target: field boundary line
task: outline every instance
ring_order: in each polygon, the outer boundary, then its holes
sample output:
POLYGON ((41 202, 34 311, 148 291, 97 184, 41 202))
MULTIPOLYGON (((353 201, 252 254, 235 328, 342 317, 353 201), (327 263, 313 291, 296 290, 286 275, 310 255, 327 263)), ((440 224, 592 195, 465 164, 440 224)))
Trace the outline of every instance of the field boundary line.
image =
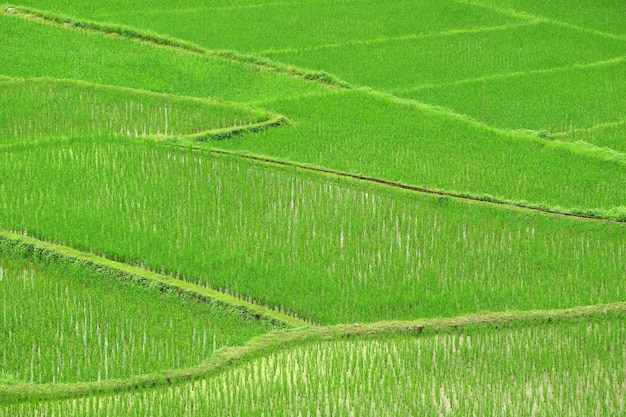
POLYGON ((5 5, 0 12, 6 15, 26 20, 30 20, 59 27, 117 36, 159 47, 165 47, 183 53, 190 53, 221 61, 250 67, 259 70, 271 72, 281 75, 317 83, 328 88, 352 89, 350 84, 325 71, 310 70, 303 68, 274 61, 268 58, 245 54, 230 50, 212 50, 188 41, 172 37, 165 36, 119 24, 109 24, 80 19, 76 19, 69 16, 23 6, 5 5))
POLYGON ((327 44, 304 48, 267 49, 255 52, 260 55, 267 54, 283 54, 290 53, 313 52, 331 49, 343 48, 344 47, 373 45, 397 41, 401 42, 433 38, 448 37, 467 34, 475 34, 502 31, 519 27, 536 25, 539 21, 525 22, 507 25, 503 25, 462 29, 454 29, 437 32, 433 32, 417 34, 412 34, 374 38, 363 40, 354 40, 331 44, 327 44))
POLYGON ((297 327, 310 326, 311 324, 303 320, 274 310, 264 306, 248 302, 227 294, 206 287, 202 287, 180 279, 158 273, 136 266, 116 261, 66 246, 41 240, 27 235, 0 229, 0 238, 11 242, 17 245, 26 245, 37 251, 42 251, 68 259, 82 262, 89 266, 101 267, 118 272, 131 277, 135 277, 163 285, 180 293, 242 310, 242 312, 249 314, 251 318, 260 319, 264 317, 274 321, 286 324, 291 327, 297 327))
POLYGON ((466 315, 452 318, 438 318, 409 321, 391 321, 366 324, 348 324, 290 329, 260 336, 251 340, 246 345, 221 349, 204 363, 193 367, 154 374, 149 374, 127 379, 73 384, 26 384, 0 385, 0 400, 4 403, 74 398, 90 395, 119 394, 136 390, 166 387, 179 383, 210 378, 223 371, 240 365, 266 354, 295 347, 309 343, 395 336, 425 337, 460 332, 465 329, 491 327, 495 329, 516 327, 521 325, 534 326, 551 325, 557 323, 603 317, 611 315, 626 316, 626 301, 616 303, 549 310, 512 311, 466 315))
POLYGON ((612 122, 608 122, 597 124, 591 127, 585 128, 579 128, 568 131, 564 131, 551 134, 556 137, 560 137, 567 136, 573 133, 590 132, 606 128, 626 126, 626 119, 622 119, 612 122))
POLYGON ((232 156, 277 166, 289 167, 301 170, 344 179, 354 180, 375 185, 403 190, 421 194, 432 195, 460 200, 499 206, 509 209, 521 210, 591 221, 601 221, 617 223, 626 223, 626 206, 618 207, 613 210, 584 210, 572 209, 568 211, 558 208, 508 200, 487 195, 464 193, 427 188, 363 175, 339 171, 321 167, 256 155, 234 151, 198 146, 180 145, 174 144, 173 146, 210 152, 214 154, 232 156))
MULTIPOLYGON (((288 2, 282 1, 280 2, 269 2, 265 3, 230 6, 200 6, 193 8, 179 8, 175 10, 154 9, 142 11, 142 15, 157 15, 166 12, 170 14, 190 13, 200 11, 222 11, 239 10, 258 9, 301 4, 298 2, 288 2)), ((95 13, 91 16, 95 18, 107 18, 128 15, 132 13, 95 13)))
MULTIPOLYGON (((196 102, 202 104, 216 105, 251 113, 261 113, 266 120, 254 123, 235 125, 220 128, 210 129, 184 134, 144 134, 135 136, 142 139, 161 141, 179 141, 184 144, 192 141, 219 140, 225 139, 233 136, 260 131, 269 128, 293 123, 283 115, 255 108, 246 103, 226 101, 209 97, 202 97, 184 96, 167 93, 162 93, 134 88, 115 85, 102 84, 72 79, 64 79, 49 77, 34 77, 32 78, 18 78, 8 79, 0 78, 0 83, 6 84, 17 83, 27 84, 34 83, 45 83, 65 85, 74 85, 87 88, 91 88, 97 91, 104 91, 109 90, 137 95, 143 95, 154 98, 196 102)), ((35 141, 42 144, 54 138, 65 137, 67 135, 49 135, 47 139, 35 141)), ((10 147, 15 144, 0 144, 0 149, 10 147)), ((120 134, 112 131, 111 134, 120 134)))
POLYGON ((529 19, 537 19, 544 22, 559 26, 566 27, 579 31, 617 40, 626 41, 626 36, 615 35, 611 33, 576 25, 556 19, 541 15, 536 15, 532 13, 511 8, 494 6, 482 3, 477 3, 471 0, 450 0, 459 4, 470 5, 492 10, 502 14, 508 15, 514 17, 525 17, 529 19))
POLYGON ((440 83, 424 84, 418 86, 393 90, 393 94, 399 94, 415 92, 425 89, 433 89, 449 87, 486 81, 514 78, 520 78, 537 75, 572 71, 616 65, 626 62, 626 56, 620 56, 606 60, 596 61, 590 63, 582 64, 576 63, 558 67, 525 71, 516 71, 508 73, 502 73, 492 74, 480 77, 469 78, 445 83, 440 83))

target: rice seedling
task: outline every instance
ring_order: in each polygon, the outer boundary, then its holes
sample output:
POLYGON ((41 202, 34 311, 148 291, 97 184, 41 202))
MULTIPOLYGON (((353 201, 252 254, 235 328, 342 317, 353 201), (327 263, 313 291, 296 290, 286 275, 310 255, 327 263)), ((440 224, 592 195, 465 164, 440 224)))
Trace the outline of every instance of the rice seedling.
POLYGON ((125 3, 93 2, 85 6, 77 6, 73 4, 50 4, 44 1, 30 1, 23 4, 38 8, 49 9, 79 17, 104 22, 115 22, 191 41, 211 49, 228 49, 263 54, 267 51, 324 47, 353 42, 381 42, 388 38, 409 37, 425 33, 471 29, 487 25, 517 23, 522 19, 449 0, 435 2, 420 0, 382 4, 372 0, 359 2, 358 6, 352 2, 289 1, 285 2, 247 2, 240 4, 213 2, 185 2, 184 6, 172 9, 169 2, 161 1, 149 1, 142 7, 125 3))
POLYGON ((626 41, 615 39, 541 21, 532 21, 526 24, 510 26, 493 26, 483 31, 426 36, 418 39, 388 41, 378 45, 353 45, 325 50, 309 50, 277 52, 266 54, 272 59, 314 69, 325 69, 352 84, 390 91, 488 76, 492 74, 502 74, 538 70, 606 60, 626 55, 626 41))
POLYGON ((583 221, 511 210, 348 183, 332 182, 326 177, 187 150, 111 137, 103 141, 85 139, 43 144, 35 148, 19 144, 0 153, 0 182, 3 194, 20 197, 1 200, 0 226, 25 232, 42 239, 59 242, 125 262, 139 264, 248 299, 324 324, 457 315, 471 312, 513 309, 548 309, 622 300, 625 292, 626 244, 623 224, 583 221))
POLYGON ((85 134, 118 134, 122 136, 160 138, 170 136, 185 136, 222 128, 249 125, 267 120, 268 114, 243 107, 213 101, 178 97, 74 82, 45 79, 19 80, 0 86, 0 143, 6 140, 10 142, 56 137, 77 136, 85 134))
POLYGON ((131 281, 122 281, 76 264, 37 257, 23 258, 2 244, 0 251, 0 383, 62 383, 121 379, 143 374, 157 373, 165 370, 189 367, 201 363, 222 347, 241 344, 253 337, 267 332, 269 324, 258 321, 244 320, 238 313, 227 308, 191 299, 183 299, 175 293, 163 293, 159 287, 141 286, 131 281))
POLYGON ((549 19, 564 25, 578 25, 582 30, 597 31, 622 37, 626 37, 626 28, 623 17, 626 12, 626 5, 621 0, 607 0, 599 2, 595 2, 584 0, 558 0, 547 2, 539 0, 464 0, 464 3, 483 6, 490 10, 514 10, 518 12, 539 16, 543 19, 549 19))
MULTIPOLYGON (((423 187, 504 200, 565 210, 607 209, 623 206, 626 199, 626 165, 612 155, 540 138, 534 135, 497 131, 462 118, 455 118, 444 112, 437 112, 415 103, 401 101, 363 91, 347 91, 328 95, 276 101, 263 105, 296 121, 296 126, 248 135, 236 141, 212 143, 212 147, 272 156, 276 158, 423 187)), ((481 110, 482 84, 477 95, 477 111, 481 110)), ((487 118, 492 111, 488 103, 487 118)), ((622 111, 615 107, 613 113, 622 111)))
POLYGON ((528 129, 538 131, 543 130, 554 133, 590 128, 595 125, 619 121, 626 117, 626 84, 623 79, 623 75, 626 71, 626 57, 587 66, 575 66, 562 70, 521 73, 498 77, 488 77, 484 80, 477 79, 472 81, 421 88, 397 93, 402 96, 449 108, 458 113, 469 115, 476 120, 481 120, 481 107, 483 84, 487 84, 486 124, 507 129, 528 129))
POLYGON ((204 98, 210 97, 239 102, 285 97, 293 97, 304 93, 325 91, 324 87, 318 84, 267 71, 259 71, 256 67, 170 48, 157 47, 118 36, 107 36, 100 33, 69 29, 14 17, 0 13, 0 36, 4 41, 0 47, 0 66, 3 75, 22 78, 47 77, 81 80, 94 83, 127 87, 185 96, 204 98))
POLYGON ((461 331, 422 337, 395 337, 304 343, 299 346, 268 353, 209 378, 151 390, 41 403, 23 403, 0 408, 0 416, 21 415, 113 416, 124 415, 213 415, 236 416, 283 415, 387 416, 408 415, 490 415, 513 416, 525 415, 548 416, 556 412, 562 416, 599 415, 621 415, 626 411, 625 384, 626 376, 623 364, 626 359, 624 316, 619 315, 540 325, 530 324, 501 329, 492 327, 466 328, 461 331))

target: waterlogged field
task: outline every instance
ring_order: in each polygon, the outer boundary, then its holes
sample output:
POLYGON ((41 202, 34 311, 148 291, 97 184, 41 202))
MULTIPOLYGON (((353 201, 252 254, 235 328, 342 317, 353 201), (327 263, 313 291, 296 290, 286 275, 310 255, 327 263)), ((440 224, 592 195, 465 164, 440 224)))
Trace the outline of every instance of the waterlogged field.
POLYGON ((6 140, 10 143, 33 139, 94 134, 116 134, 133 137, 157 137, 187 135, 222 128, 248 125, 268 119, 266 113, 213 101, 178 97, 131 90, 90 85, 68 81, 58 81, 47 79, 17 80, 0 86, 0 143, 6 140))
POLYGON ((621 415, 626 413, 624 299, 626 292, 626 162, 624 58, 626 54, 625 6, 619 1, 405 0, 388 3, 349 0, 121 1, 23 0, 0 9, 0 400, 0 416, 357 415, 621 415))
POLYGON ((112 138, 104 140, 77 140, 35 147, 19 146, 0 154, 0 177, 4 193, 21 197, 2 201, 1 226, 57 242, 71 242, 73 246, 126 262, 144 264, 158 271, 164 269, 181 277, 323 323, 340 323, 455 315, 483 311, 558 308, 619 301, 625 294, 626 246, 623 223, 585 222, 439 198, 331 182, 326 178, 227 157, 112 138))
POLYGON ((118 281, 110 276, 71 263, 49 262, 44 259, 12 255, 5 246, 0 251, 0 328, 0 383, 30 382, 35 383, 96 381, 126 378, 138 375, 188 367, 202 363, 218 349, 241 344, 267 331, 266 326, 261 322, 242 319, 236 312, 194 300, 183 300, 178 294, 162 292, 157 286, 139 285, 135 282, 118 281))
POLYGON ((21 404, 0 409, 0 415, 130 416, 215 415, 214 410, 225 416, 293 415, 374 416, 421 415, 545 416, 620 415, 626 412, 626 370, 623 365, 626 355, 623 342, 626 332, 623 314, 570 322, 524 325, 508 328, 468 328, 463 331, 417 337, 395 337, 317 342, 265 354, 209 379, 147 391, 39 404, 21 404))

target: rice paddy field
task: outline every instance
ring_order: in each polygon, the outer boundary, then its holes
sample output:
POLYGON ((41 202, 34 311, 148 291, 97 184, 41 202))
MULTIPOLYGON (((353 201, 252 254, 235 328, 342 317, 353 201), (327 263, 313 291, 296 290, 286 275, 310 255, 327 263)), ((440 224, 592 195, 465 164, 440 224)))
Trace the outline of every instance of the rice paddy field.
POLYGON ((626 6, 622 1, 402 0, 389 3, 347 0, 74 1, 19 0, 0 9, 0 416, 446 416, 605 416, 626 414, 626 110, 626 6))

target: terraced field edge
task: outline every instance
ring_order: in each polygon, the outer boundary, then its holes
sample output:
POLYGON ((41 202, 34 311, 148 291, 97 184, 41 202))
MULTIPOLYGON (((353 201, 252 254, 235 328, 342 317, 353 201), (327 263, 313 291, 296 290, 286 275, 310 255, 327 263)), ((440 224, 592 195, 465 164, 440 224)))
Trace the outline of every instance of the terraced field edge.
POLYGON ((214 154, 234 156, 266 164, 283 166, 316 173, 345 180, 354 180, 380 186, 394 188, 424 194, 434 195, 462 200, 496 205, 511 209, 528 210, 553 215, 576 218, 593 221, 607 221, 621 223, 626 222, 626 205, 605 210, 597 209, 563 209, 559 207, 555 207, 532 204, 525 201, 517 201, 502 199, 490 195, 482 194, 460 193, 446 190, 432 189, 395 182, 368 176, 338 171, 317 166, 282 160, 260 155, 209 148, 196 144, 190 144, 186 146, 201 150, 207 150, 214 154))
POLYGON ((8 245, 13 250, 42 257, 76 262, 86 267, 103 271, 113 278, 131 280, 136 280, 139 284, 160 286, 164 290, 170 290, 178 292, 183 295, 221 304, 229 308, 239 310, 243 316, 258 320, 267 320, 277 327, 302 327, 311 325, 307 321, 282 313, 260 305, 254 304, 214 290, 196 285, 173 277, 167 276, 135 266, 122 263, 64 246, 44 241, 25 235, 0 229, 0 244, 8 245))
POLYGON ((165 36, 119 24, 109 24, 74 18, 69 16, 28 7, 11 5, 3 5, 3 13, 24 19, 38 20, 50 24, 66 27, 104 33, 110 35, 116 35, 144 42, 158 46, 167 47, 186 52, 256 67, 260 69, 319 83, 328 87, 347 89, 353 88, 350 84, 325 71, 316 71, 276 62, 268 58, 244 54, 235 51, 221 50, 210 50, 194 43, 176 38, 165 36))
POLYGON ((402 322, 383 322, 368 324, 354 324, 290 329, 261 336, 240 347, 226 348, 217 352, 205 363, 191 368, 170 371, 159 374, 145 375, 125 380, 115 380, 75 384, 30 384, 0 385, 0 400, 6 404, 19 402, 81 397, 87 395, 126 392, 139 389, 167 386, 177 382, 208 378, 230 367, 239 365, 267 353, 290 348, 307 343, 346 339, 387 337, 394 335, 406 335, 420 337, 445 333, 461 332, 465 329, 480 327, 509 328, 522 325, 549 325, 553 323, 613 315, 622 316, 626 315, 626 302, 573 308, 561 310, 535 311, 511 311, 470 315, 453 318, 444 318, 402 322))

